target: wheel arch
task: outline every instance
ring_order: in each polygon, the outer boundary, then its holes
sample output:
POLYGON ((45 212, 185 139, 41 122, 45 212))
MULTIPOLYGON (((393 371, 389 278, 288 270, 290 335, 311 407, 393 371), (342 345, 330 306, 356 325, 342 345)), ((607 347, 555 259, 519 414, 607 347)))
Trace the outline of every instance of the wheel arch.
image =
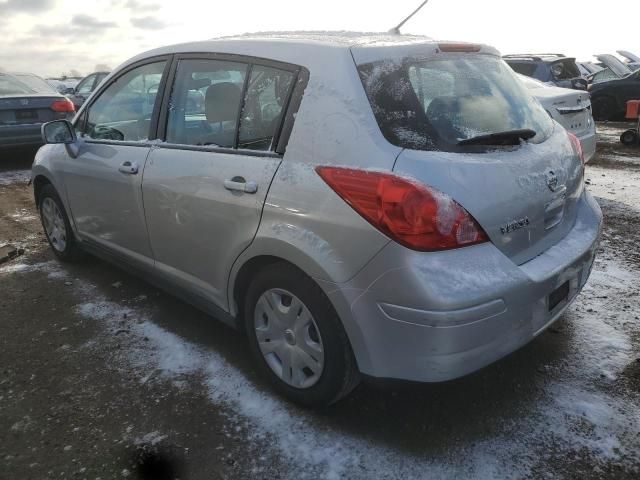
POLYGON ((36 174, 32 181, 34 193, 35 206, 39 208, 40 202, 40 196, 43 188, 47 185, 53 185, 53 182, 45 175, 41 173, 36 174))

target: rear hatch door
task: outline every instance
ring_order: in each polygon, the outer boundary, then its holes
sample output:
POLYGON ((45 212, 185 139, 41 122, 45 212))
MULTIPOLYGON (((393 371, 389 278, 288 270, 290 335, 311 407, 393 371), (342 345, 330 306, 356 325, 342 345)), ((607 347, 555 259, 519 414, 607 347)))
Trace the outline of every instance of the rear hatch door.
POLYGON ((505 63, 494 53, 474 45, 436 44, 391 50, 386 47, 377 52, 353 50, 359 74, 381 132, 390 143, 405 148, 396 160, 393 170, 437 189, 460 203, 481 225, 497 248, 519 265, 535 257, 563 238, 575 223, 578 202, 583 190, 583 167, 565 131, 554 122, 505 63))
POLYGON ((496 246, 517 264, 521 264, 537 256, 562 239, 574 225, 577 212, 577 203, 582 192, 582 167, 569 144, 566 133, 558 126, 555 132, 546 142, 537 145, 526 144, 513 151, 497 151, 480 154, 467 154, 403 150, 394 167, 395 172, 415 178, 449 195, 464 207, 479 223, 496 246))

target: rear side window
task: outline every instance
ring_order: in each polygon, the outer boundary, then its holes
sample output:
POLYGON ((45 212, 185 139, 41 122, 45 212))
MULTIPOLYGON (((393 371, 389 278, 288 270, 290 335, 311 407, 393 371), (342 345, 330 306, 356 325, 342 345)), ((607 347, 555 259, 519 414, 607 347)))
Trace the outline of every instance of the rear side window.
POLYGON ((189 60, 180 60, 177 70, 175 82, 171 94, 167 126, 167 142, 176 144, 233 148, 235 144, 238 120, 248 65, 242 63, 212 60, 189 60))
POLYGON ((291 72, 264 66, 219 60, 187 59, 179 62, 170 101, 166 138, 169 143, 266 151, 273 150, 276 138, 293 84, 294 76, 291 72))
POLYGON ((384 136, 393 144, 401 147, 420 150, 465 151, 482 151, 463 143, 477 137, 520 130, 534 130, 535 136, 528 141, 537 144, 547 139, 553 130, 553 123, 540 104, 533 99, 511 69, 501 59, 484 55, 465 55, 445 56, 436 60, 421 60, 387 61, 359 66, 360 76, 378 123, 384 136))
POLYGON ((257 150, 272 150, 275 135, 279 128, 293 82, 293 74, 287 71, 261 66, 254 66, 251 70, 251 74, 244 103, 239 132, 239 148, 257 150))

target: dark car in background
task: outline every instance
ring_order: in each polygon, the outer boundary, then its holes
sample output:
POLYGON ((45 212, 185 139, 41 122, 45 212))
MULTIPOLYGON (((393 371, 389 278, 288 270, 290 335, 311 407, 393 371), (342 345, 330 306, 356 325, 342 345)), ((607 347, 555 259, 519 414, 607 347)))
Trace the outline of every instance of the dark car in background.
POLYGON ((75 108, 72 102, 49 85, 41 78, 31 74, 13 74, 0 73, 0 148, 36 145, 42 145, 41 130, 41 124, 58 119, 69 119, 75 114, 75 108))
POLYGON ((502 57, 508 65, 515 71, 520 74, 533 78, 545 83, 549 83, 559 87, 582 90, 586 90, 588 83, 583 77, 576 63, 575 58, 571 58, 561 54, 513 54, 502 57))
POLYGON ((594 118, 597 120, 620 120, 624 119, 627 101, 640 99, 640 69, 623 77, 597 83, 593 83, 589 85, 589 90, 591 97, 594 118))
POLYGON ((68 96, 77 109, 83 104, 90 95, 110 73, 111 72, 95 72, 88 75, 82 79, 68 96))

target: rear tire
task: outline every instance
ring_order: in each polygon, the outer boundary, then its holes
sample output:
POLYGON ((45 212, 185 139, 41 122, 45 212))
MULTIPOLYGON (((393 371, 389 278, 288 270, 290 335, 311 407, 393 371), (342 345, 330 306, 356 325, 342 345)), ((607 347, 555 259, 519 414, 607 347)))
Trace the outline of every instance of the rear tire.
POLYGON ((625 145, 630 146, 638 144, 640 140, 640 136, 636 130, 631 129, 626 131, 621 134, 620 139, 621 143, 625 145))
POLYGON ((51 248, 55 255, 61 260, 67 262, 76 262, 84 258, 85 254, 76 240, 71 227, 70 222, 58 193, 51 184, 47 184, 40 190, 38 209, 45 234, 51 248))
POLYGON ((324 407, 336 402, 349 393, 359 384, 360 376, 352 350, 342 323, 328 298, 316 283, 301 271, 287 263, 279 262, 267 266, 256 274, 250 284, 245 296, 244 309, 244 320, 251 351, 260 370, 278 392, 291 401, 308 407, 324 407), (312 353, 313 357, 304 356, 315 363, 310 370, 307 366, 300 368, 298 374, 289 373, 288 365, 310 365, 302 361, 291 360, 301 350, 312 353), (318 355, 302 344, 304 336, 317 349, 318 355), (297 328, 289 325, 303 323, 309 327, 304 335, 297 328), (291 318, 292 324, 280 327, 291 318), (292 354, 288 361, 279 359, 292 354))

